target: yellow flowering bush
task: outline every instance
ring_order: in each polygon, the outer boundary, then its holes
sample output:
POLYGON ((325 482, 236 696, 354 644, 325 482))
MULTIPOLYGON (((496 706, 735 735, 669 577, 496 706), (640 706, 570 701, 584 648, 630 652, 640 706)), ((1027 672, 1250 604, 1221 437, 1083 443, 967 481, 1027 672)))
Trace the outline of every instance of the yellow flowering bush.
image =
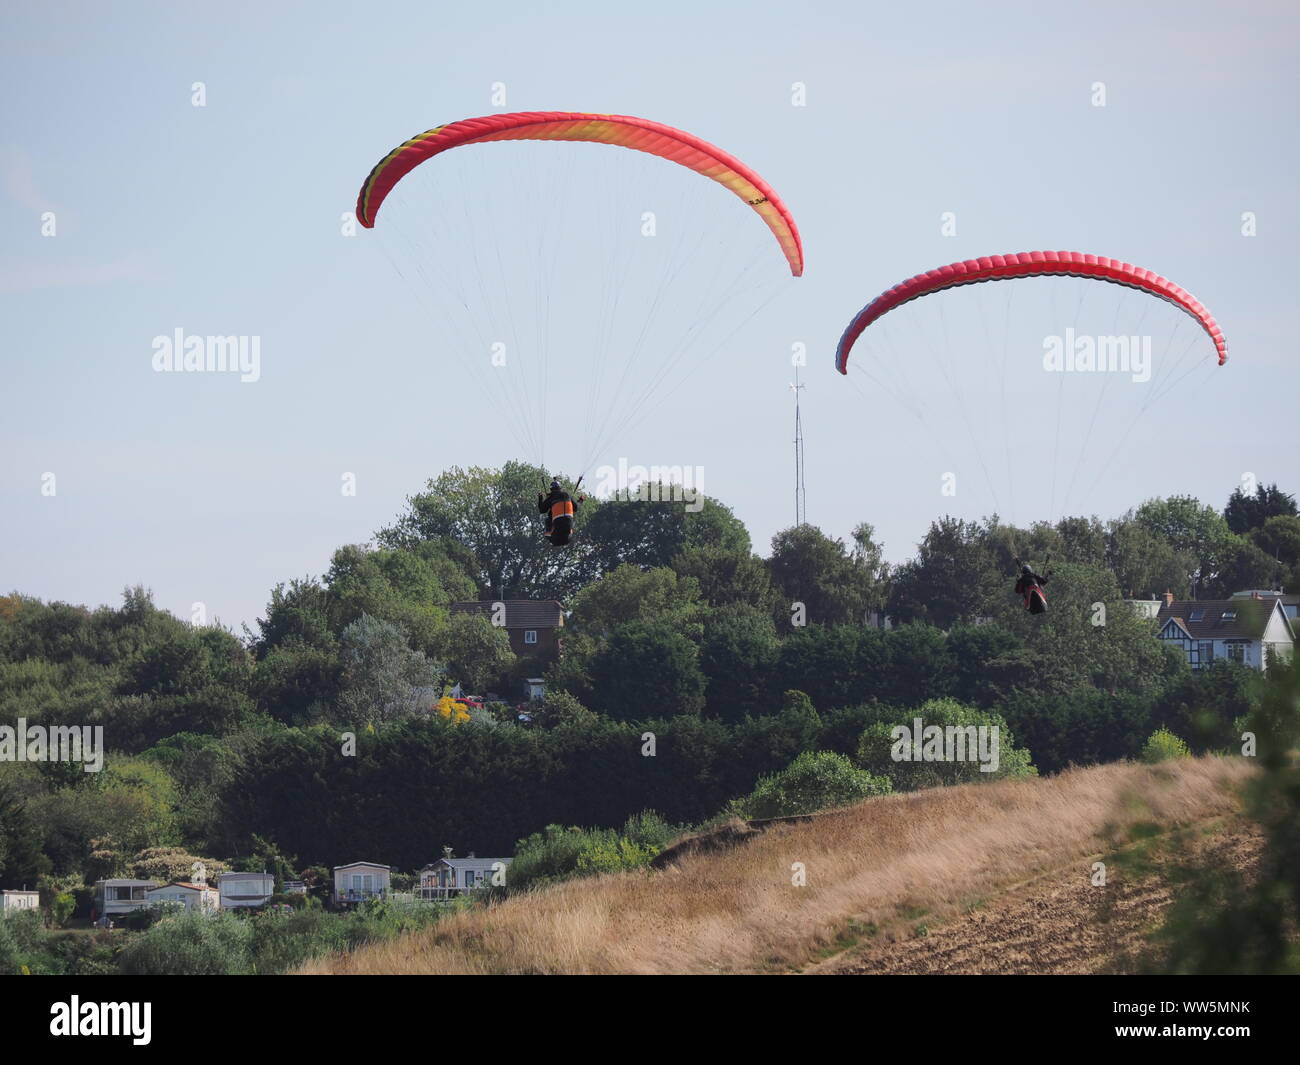
POLYGON ((464 704, 458 702, 450 696, 442 696, 434 707, 439 715, 455 724, 465 723, 471 720, 468 710, 464 704))

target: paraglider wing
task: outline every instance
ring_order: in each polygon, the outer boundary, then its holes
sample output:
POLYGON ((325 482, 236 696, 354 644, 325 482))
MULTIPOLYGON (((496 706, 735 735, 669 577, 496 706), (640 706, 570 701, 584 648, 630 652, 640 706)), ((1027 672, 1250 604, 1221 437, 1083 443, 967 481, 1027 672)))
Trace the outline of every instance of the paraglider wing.
POLYGON ((1149 270, 1116 260, 1078 252, 1056 251, 1039 251, 986 257, 949 264, 908 279, 881 294, 860 311, 842 335, 837 348, 836 365, 841 374, 846 374, 848 357, 857 339, 871 324, 890 311, 912 300, 953 287, 990 281, 1049 275, 1062 275, 1096 279, 1141 290, 1170 302, 1194 318, 1214 342, 1220 366, 1226 361, 1226 341, 1221 330, 1206 308, 1181 287, 1149 270))
POLYGON ((760 214, 778 241, 795 277, 803 272, 803 248, 794 220, 772 188, 753 170, 728 153, 688 133, 652 121, 628 116, 561 112, 526 112, 473 118, 428 130, 399 145, 375 166, 361 188, 355 213, 362 226, 372 228, 383 200, 400 179, 418 165, 447 150, 465 145, 508 140, 560 140, 605 143, 644 152, 681 164, 727 187, 760 214))

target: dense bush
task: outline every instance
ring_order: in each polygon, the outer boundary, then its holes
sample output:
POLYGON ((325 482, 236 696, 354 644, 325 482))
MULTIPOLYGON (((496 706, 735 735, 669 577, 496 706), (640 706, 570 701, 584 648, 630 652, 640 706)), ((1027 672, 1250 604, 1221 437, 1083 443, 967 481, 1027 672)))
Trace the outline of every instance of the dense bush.
POLYGON ((786 769, 761 779, 751 794, 736 803, 736 811, 744 817, 756 819, 812 813, 831 808, 849 805, 869 797, 888 793, 891 789, 890 781, 857 768, 847 757, 833 752, 806 751, 798 756, 786 769))
POLYGON ((929 700, 906 715, 893 714, 871 724, 862 732, 857 751, 857 763, 872 773, 889 779, 897 791, 1037 774, 1027 750, 1016 748, 1010 729, 1000 715, 970 707, 951 699, 929 700), (921 724, 921 735, 914 735, 917 719, 921 724))
POLYGON ((620 871, 645 865, 681 833, 681 829, 671 825, 652 811, 646 811, 629 818, 620 829, 584 829, 550 824, 543 832, 533 834, 519 843, 508 873, 508 886, 513 890, 536 887, 571 876, 620 871))
POLYGON ((120 971, 129 975, 235 975, 249 972, 249 950, 253 935, 253 924, 230 913, 210 914, 188 912, 164 917, 129 941, 120 954, 120 971))
POLYGON ((53 975, 62 972, 64 967, 49 946, 49 938, 43 928, 41 915, 37 911, 27 910, 0 916, 0 975, 53 975))
POLYGON ((1162 728, 1153 733, 1145 743, 1142 753, 1142 761, 1153 764, 1172 759, 1190 757, 1190 752, 1187 743, 1170 731, 1162 728))

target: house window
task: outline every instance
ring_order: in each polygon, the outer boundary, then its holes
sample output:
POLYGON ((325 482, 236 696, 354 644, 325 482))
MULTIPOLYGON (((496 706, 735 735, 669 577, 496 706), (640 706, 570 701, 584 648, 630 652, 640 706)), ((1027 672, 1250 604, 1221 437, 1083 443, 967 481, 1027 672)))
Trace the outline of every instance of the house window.
POLYGON ((524 639, 525 644, 535 644, 538 642, 537 637, 537 630, 525 630, 524 639))
POLYGON ((1194 622, 1201 622, 1204 618, 1204 609, 1193 609, 1189 615, 1189 621, 1194 622))
POLYGON ((1214 658, 1214 649, 1212 641, 1204 641, 1199 643, 1199 656, 1200 664, 1206 665, 1212 662, 1214 658))
POLYGON ((473 871, 467 870, 466 869, 464 878, 465 880, 465 887, 470 888, 474 887, 475 879, 475 875, 473 871))
POLYGON ((1224 611, 1221 616, 1222 620, 1226 621, 1235 620, 1237 616, 1237 612, 1234 610, 1230 611, 1224 611))
POLYGON ((1238 641, 1233 641, 1226 644, 1227 657, 1232 661, 1243 662, 1246 660, 1246 643, 1238 641))

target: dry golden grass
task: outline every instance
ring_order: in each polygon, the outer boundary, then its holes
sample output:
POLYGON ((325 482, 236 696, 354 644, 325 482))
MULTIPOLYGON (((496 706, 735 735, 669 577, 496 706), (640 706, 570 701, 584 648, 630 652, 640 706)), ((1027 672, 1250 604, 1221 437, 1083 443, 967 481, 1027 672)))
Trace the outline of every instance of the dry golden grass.
POLYGON ((1146 820, 1173 827, 1237 810, 1236 788, 1252 770, 1240 759, 1201 758, 1152 767, 1123 763, 1072 770, 1051 778, 1012 780, 880 797, 805 823, 777 827, 728 852, 691 856, 664 872, 644 871, 569 882, 511 898, 493 907, 460 913, 425 931, 304 966, 306 974, 542 973, 561 974, 772 972, 803 968, 835 947, 848 928, 870 925, 882 930, 949 919, 970 904, 1074 861, 1086 877, 1092 858, 1105 849, 1109 828, 1146 820), (792 886, 794 862, 806 869, 806 887, 792 886))

